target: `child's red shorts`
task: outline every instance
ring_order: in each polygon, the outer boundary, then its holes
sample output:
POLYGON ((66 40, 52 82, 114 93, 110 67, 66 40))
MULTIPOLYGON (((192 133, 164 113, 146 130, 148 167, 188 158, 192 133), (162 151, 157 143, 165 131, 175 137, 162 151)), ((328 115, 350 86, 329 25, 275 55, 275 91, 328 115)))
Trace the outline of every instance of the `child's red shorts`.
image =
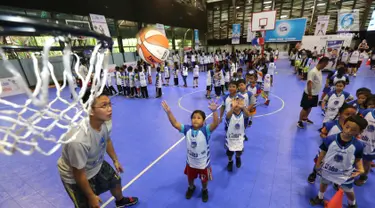
POLYGON ((202 182, 205 183, 211 180, 212 180, 212 168, 210 167, 208 167, 204 169, 196 169, 191 167, 187 164, 185 168, 184 172, 187 176, 189 180, 191 180, 195 179, 199 176, 202 182))

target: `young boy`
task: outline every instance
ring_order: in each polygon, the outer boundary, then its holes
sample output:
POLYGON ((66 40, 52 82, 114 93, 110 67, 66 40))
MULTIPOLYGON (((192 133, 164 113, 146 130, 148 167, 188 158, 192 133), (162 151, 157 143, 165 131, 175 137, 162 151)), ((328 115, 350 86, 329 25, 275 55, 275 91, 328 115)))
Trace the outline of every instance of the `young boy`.
POLYGON ((369 123, 359 115, 355 115, 346 119, 341 133, 327 137, 320 146, 321 152, 316 163, 315 168, 317 172, 321 171, 321 181, 319 193, 315 198, 310 199, 310 205, 324 205, 324 195, 329 183, 335 183, 341 186, 341 187, 346 194, 348 199, 348 208, 357 208, 353 186, 354 178, 363 173, 364 171, 362 161, 364 145, 355 138, 362 133, 369 123), (356 166, 356 169, 353 167, 356 166))
POLYGON ((199 66, 197 65, 195 65, 195 68, 193 70, 193 88, 198 88, 198 83, 199 73, 200 69, 199 71, 199 66))
POLYGON ((364 172, 360 177, 359 179, 355 181, 355 185, 360 186, 361 186, 367 182, 369 172, 370 172, 371 168, 371 164, 374 159, 375 161, 375 95, 371 95, 366 101, 365 105, 367 108, 367 110, 363 111, 362 116, 367 120, 368 124, 367 128, 365 130, 361 135, 361 139, 365 146, 363 153, 363 158, 364 172))
POLYGON ((117 88, 119 92, 119 94, 125 95, 123 91, 122 85, 122 81, 123 81, 121 77, 122 77, 120 70, 120 67, 116 66, 115 69, 116 70, 115 74, 116 78, 116 82, 117 88))
POLYGON ((156 72, 157 70, 155 83, 156 89, 156 98, 160 98, 162 95, 162 83, 161 72, 160 67, 157 67, 156 72))
POLYGON ((208 67, 207 66, 206 79, 206 97, 207 99, 211 99, 211 94, 213 82, 212 83, 213 79, 213 74, 214 74, 212 69, 208 67))
POLYGON ((249 116, 249 112, 246 107, 244 99, 241 95, 237 95, 232 101, 232 105, 231 109, 227 112, 226 117, 226 122, 228 129, 226 135, 226 145, 227 149, 226 153, 228 157, 228 161, 227 170, 231 173, 233 170, 233 163, 232 158, 235 152, 236 154, 236 167, 239 168, 241 167, 241 156, 244 148, 245 130, 245 124, 244 120, 249 116))
MULTIPOLYGON (((121 178, 118 173, 122 173, 123 169, 117 157, 106 123, 111 120, 112 114, 111 101, 107 95, 101 94, 93 100, 90 111, 90 116, 81 122, 81 128, 71 129, 66 136, 76 135, 76 139, 69 143, 62 145, 62 154, 58 161, 58 169, 64 188, 73 202, 75 208, 90 207, 100 207, 101 200, 99 195, 110 190, 111 194, 115 197, 115 201, 116 207, 127 207, 138 203, 138 198, 134 197, 124 197, 121 188, 121 178), (109 163, 104 160, 105 152, 112 159, 115 170, 109 163)), ((82 99, 85 104, 90 98, 91 91, 92 90, 88 89, 82 99)))
POLYGON ((351 96, 349 92, 344 91, 345 86, 346 84, 344 81, 340 80, 335 83, 335 90, 327 94, 323 100, 322 105, 322 109, 325 110, 323 122, 323 124, 330 121, 334 120, 337 115, 339 110, 344 103, 353 100, 353 96, 351 96))
MULTIPOLYGON (((237 94, 237 83, 235 81, 231 81, 229 84, 229 94, 225 95, 223 98, 223 103, 220 112, 220 123, 222 122, 223 116, 227 114, 231 108, 232 102, 232 101, 235 97, 237 94)), ((225 130, 227 130, 227 124, 225 127, 225 130)))
POLYGON ((139 77, 141 89, 142 98, 149 98, 148 94, 147 83, 146 76, 144 70, 144 68, 143 70, 141 65, 141 69, 139 73, 139 77))
MULTIPOLYGON (((242 79, 238 81, 238 88, 239 92, 244 99, 245 107, 246 107, 248 112, 249 112, 252 110, 256 103, 256 101, 255 94, 254 96, 251 92, 247 91, 246 85, 246 81, 242 79)), ((249 116, 245 117, 244 119, 245 125, 245 129, 248 127, 249 119, 250 114, 249 116)), ((245 132, 245 134, 244 137, 246 142, 248 139, 245 132)))
POLYGON ((191 118, 191 125, 185 125, 178 122, 171 111, 170 108, 164 100, 161 105, 165 111, 172 126, 185 135, 186 139, 187 149, 187 156, 186 165, 184 173, 187 175, 189 186, 185 196, 187 200, 191 198, 196 188, 194 184, 194 180, 199 176, 201 180, 202 184, 202 201, 207 203, 208 199, 208 191, 207 189, 208 181, 212 179, 212 170, 210 164, 210 153, 209 142, 211 134, 217 127, 219 123, 218 120, 218 116, 217 112, 218 104, 213 101, 209 103, 209 108, 213 113, 213 121, 211 124, 205 125, 206 116, 204 112, 200 110, 196 110, 192 113, 191 118))
POLYGON ((170 74, 169 68, 168 66, 168 62, 165 62, 164 72, 165 84, 167 86, 169 86, 170 74))

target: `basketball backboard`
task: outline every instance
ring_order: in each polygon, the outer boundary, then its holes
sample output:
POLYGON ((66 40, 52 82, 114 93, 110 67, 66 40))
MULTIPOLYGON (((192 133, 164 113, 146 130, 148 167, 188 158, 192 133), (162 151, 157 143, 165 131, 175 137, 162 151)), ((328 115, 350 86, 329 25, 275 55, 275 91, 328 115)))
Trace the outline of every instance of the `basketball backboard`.
POLYGON ((276 10, 272 10, 270 11, 256 12, 252 14, 252 28, 251 26, 252 32, 270 30, 274 30, 275 28, 276 14, 276 10))

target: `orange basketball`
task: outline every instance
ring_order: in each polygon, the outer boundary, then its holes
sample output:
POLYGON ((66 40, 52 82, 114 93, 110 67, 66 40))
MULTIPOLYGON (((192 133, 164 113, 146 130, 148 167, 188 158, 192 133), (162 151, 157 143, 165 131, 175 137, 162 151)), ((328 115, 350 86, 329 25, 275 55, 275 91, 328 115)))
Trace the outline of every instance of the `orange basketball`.
POLYGON ((169 42, 165 35, 159 31, 155 29, 151 28, 145 28, 140 31, 137 36, 137 50, 140 57, 146 62, 150 64, 154 64, 163 62, 168 58, 169 54, 169 42))

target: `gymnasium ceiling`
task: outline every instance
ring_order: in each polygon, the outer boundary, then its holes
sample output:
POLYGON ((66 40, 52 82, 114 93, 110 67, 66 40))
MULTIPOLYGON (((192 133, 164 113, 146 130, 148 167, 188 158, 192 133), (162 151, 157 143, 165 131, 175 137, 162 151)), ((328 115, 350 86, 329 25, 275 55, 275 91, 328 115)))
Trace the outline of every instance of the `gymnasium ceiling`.
MULTIPOLYGON (((241 24, 241 28, 246 28, 250 20, 251 13, 270 10, 274 9, 277 10, 277 19, 287 19, 304 17, 308 19, 307 33, 310 34, 314 32, 316 19, 318 15, 330 15, 330 20, 328 28, 328 33, 333 33, 336 31, 337 15, 337 11, 341 9, 359 9, 360 15, 363 19, 359 20, 365 23, 361 26, 362 30, 366 30, 373 10, 375 6, 375 1, 369 0, 289 0, 207 0, 208 30, 208 39, 226 39, 231 36, 231 30, 232 24, 237 23, 241 24), (236 19, 234 16, 234 9, 236 12, 236 19), (369 10, 366 16, 366 7, 369 10), (236 2, 234 6, 233 2, 236 2)), ((247 33, 246 29, 242 31, 242 36, 246 37, 247 33)))

